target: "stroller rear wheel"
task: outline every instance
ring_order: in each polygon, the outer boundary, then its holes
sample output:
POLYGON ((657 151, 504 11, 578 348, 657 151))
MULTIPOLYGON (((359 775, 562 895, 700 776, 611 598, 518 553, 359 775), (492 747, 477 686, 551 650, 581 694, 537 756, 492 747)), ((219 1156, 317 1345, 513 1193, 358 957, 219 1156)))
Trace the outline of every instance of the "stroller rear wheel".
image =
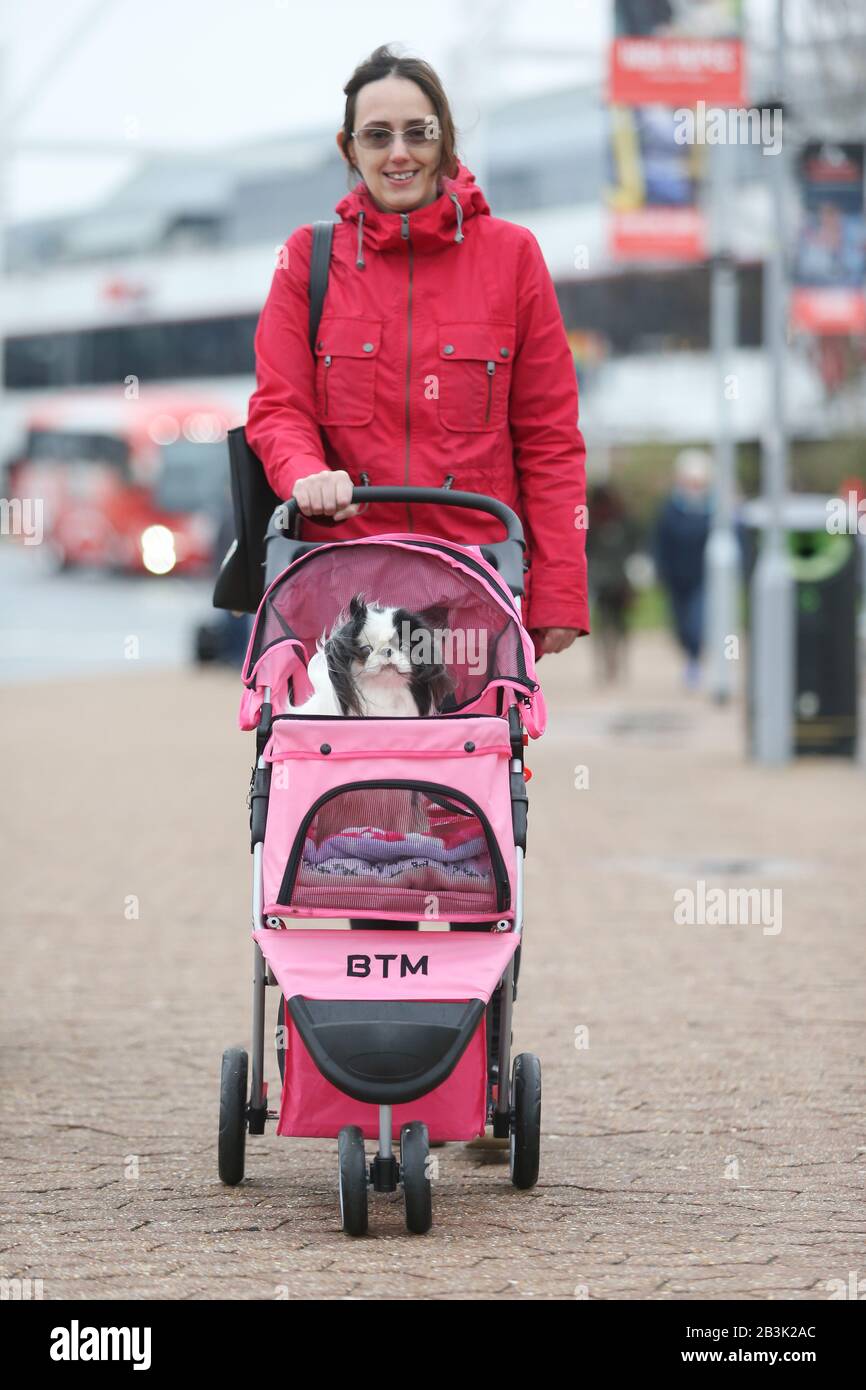
POLYGON ((339 1190, 341 1225, 342 1230, 352 1236, 365 1235, 368 1227, 367 1182, 368 1176, 363 1135, 359 1126, 345 1126, 339 1131, 338 1140, 339 1172, 339 1190))
POLYGON ((248 1054, 243 1048, 228 1048, 223 1052, 221 1072, 218 1153, 218 1169, 220 1180, 227 1185, 237 1185, 244 1178, 245 1154, 248 1054))
POLYGON ((530 1189, 537 1183, 540 1161, 541 1112, 541 1066, 538 1057, 530 1053, 522 1053, 515 1057, 512 1070, 512 1114, 510 1140, 510 1171, 512 1183, 519 1189, 530 1189))
POLYGON ((403 1126, 401 1133, 401 1179, 404 1189, 406 1226, 409 1231, 416 1234, 425 1234, 432 1226, 432 1193, 428 1167, 429 1153, 429 1133, 426 1125, 417 1121, 403 1126))

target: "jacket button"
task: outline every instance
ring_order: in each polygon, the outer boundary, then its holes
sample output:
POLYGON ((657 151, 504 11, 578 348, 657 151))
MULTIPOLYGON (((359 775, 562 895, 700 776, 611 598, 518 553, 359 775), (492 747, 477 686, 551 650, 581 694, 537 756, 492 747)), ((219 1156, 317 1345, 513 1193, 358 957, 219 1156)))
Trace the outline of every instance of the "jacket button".
POLYGON ((374 345, 369 342, 363 344, 363 352, 372 352, 374 345))
POLYGON ((447 355, 450 355, 454 353, 454 346, 450 344, 446 344, 443 348, 443 352, 447 355))
POLYGON ((475 743, 472 741, 468 741, 464 743, 464 747, 465 751, 472 753, 475 749, 475 743))
POLYGON ((320 747, 320 753, 327 755, 331 753, 331 745, 327 743, 323 743, 320 747))
POLYGON ((507 358, 509 355, 509 350, 505 347, 500 347, 500 354, 503 358, 507 358))

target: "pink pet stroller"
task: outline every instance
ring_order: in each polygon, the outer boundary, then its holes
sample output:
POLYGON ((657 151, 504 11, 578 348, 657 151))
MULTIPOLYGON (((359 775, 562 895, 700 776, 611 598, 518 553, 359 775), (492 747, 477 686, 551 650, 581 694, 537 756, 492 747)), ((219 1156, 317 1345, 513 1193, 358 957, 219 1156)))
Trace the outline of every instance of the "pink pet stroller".
POLYGON ((505 541, 464 546, 421 534, 392 534, 328 543, 292 539, 298 512, 293 502, 278 508, 268 528, 266 582, 244 663, 240 727, 256 731, 257 756, 250 787, 254 961, 252 1069, 243 1048, 227 1049, 222 1058, 218 1175, 228 1185, 243 1179, 246 1133, 261 1135, 272 1118, 278 1135, 338 1138, 341 1225, 349 1235, 367 1232, 368 1193, 403 1190, 407 1229, 423 1234, 432 1224, 430 1144, 492 1135, 510 1140, 510 1177, 517 1188, 533 1187, 539 1170, 541 1081, 539 1060, 529 1052, 509 1058, 523 918, 523 869, 527 813, 524 744, 544 731, 545 707, 534 671, 532 642, 520 622, 524 547, 520 521, 507 506, 480 495, 432 489, 355 488, 355 501, 451 504, 492 513, 506 526, 505 541), (438 642, 451 687, 434 714, 414 717, 353 717, 295 713, 313 691, 306 668, 320 638, 356 594, 418 615, 438 642), (263 1073, 266 990, 278 985, 277 1052, 282 1082, 279 1109, 270 1110, 263 1073), (348 919, 355 930, 297 928, 295 919, 348 919), (378 1146, 369 1160, 365 1140, 378 1146))

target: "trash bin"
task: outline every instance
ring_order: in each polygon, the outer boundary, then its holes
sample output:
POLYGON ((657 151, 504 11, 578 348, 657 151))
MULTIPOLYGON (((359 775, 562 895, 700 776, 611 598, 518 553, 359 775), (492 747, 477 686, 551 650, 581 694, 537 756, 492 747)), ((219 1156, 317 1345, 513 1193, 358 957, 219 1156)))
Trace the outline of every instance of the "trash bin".
MULTIPOLYGON (((819 494, 791 494, 786 501, 782 520, 794 579, 795 627, 794 753, 856 757, 858 732, 857 618, 860 595, 860 551, 855 534, 833 534, 828 528, 830 498, 819 494)), ((743 505, 748 578, 750 582, 759 551, 759 538, 767 527, 767 507, 762 498, 743 505)), ((747 700, 750 742, 754 751, 754 662, 750 661, 747 700)), ((751 640, 752 619, 750 606, 748 628, 751 640)))

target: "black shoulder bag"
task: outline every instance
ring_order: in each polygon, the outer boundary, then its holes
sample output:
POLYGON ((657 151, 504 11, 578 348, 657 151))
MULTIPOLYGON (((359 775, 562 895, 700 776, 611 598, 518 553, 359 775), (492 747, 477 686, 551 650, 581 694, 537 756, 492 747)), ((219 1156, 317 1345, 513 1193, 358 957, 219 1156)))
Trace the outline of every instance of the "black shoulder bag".
MULTIPOLYGON (((235 537, 221 564, 213 594, 214 608, 252 614, 256 612, 264 590, 265 536, 268 524, 276 508, 287 500, 278 496, 269 485, 262 463, 247 443, 244 426, 228 430, 229 462, 235 537)), ((309 340, 313 351, 328 283, 334 223, 329 221, 314 222, 310 274, 309 340)))

